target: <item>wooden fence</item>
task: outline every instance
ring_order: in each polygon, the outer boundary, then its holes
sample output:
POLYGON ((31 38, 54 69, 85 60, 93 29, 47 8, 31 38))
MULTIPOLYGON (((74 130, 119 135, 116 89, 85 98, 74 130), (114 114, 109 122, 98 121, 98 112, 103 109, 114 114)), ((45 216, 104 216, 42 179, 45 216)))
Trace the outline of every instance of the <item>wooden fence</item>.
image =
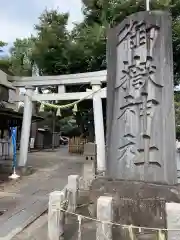
POLYGON ((87 139, 79 137, 74 137, 70 139, 69 140, 69 153, 72 153, 83 154, 84 150, 84 144, 87 143, 87 139))

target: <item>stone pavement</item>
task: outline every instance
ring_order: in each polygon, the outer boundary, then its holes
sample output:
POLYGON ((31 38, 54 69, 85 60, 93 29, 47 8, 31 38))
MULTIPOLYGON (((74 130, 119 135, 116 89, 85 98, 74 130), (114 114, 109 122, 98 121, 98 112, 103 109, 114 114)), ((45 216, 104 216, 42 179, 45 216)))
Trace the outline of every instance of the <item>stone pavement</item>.
MULTIPOLYGON (((80 174, 83 162, 83 158, 80 156, 75 156, 69 155, 66 148, 62 148, 54 151, 48 151, 29 153, 28 160, 28 164, 32 166, 35 171, 32 175, 26 176, 16 182, 12 181, 6 182, 0 185, 1 190, 0 195, 0 212, 3 213, 0 217, 0 240, 17 239, 44 239, 42 238, 18 238, 18 236, 14 238, 13 237, 20 232, 25 227, 40 216, 47 210, 48 196, 51 191, 58 190, 62 190, 67 183, 67 179, 68 175, 73 174, 80 174)), ((42 216, 38 221, 39 223, 41 219, 45 219, 42 216)), ((34 225, 38 226, 37 223, 34 225)))
MULTIPOLYGON (((45 214, 39 217, 39 218, 23 231, 11 240, 47 240, 48 238, 48 231, 47 214, 45 214)), ((91 221, 89 221, 82 224, 82 226, 81 231, 82 229, 82 240, 95 240, 96 238, 96 223, 91 221)), ((78 240, 78 223, 77 219, 73 218, 71 224, 66 225, 65 229, 65 233, 64 240, 78 240)))

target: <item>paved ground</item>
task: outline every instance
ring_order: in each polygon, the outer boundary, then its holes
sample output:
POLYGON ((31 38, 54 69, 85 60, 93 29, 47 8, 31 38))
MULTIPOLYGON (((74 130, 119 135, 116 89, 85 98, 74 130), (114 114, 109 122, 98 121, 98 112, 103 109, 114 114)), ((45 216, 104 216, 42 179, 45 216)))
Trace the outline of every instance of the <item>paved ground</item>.
MULTIPOLYGON (((71 174, 80 174, 83 162, 82 156, 70 156, 67 152, 67 148, 62 148, 61 150, 38 152, 30 153, 28 157, 28 163, 36 170, 32 175, 24 177, 16 182, 5 182, 0 185, 1 190, 0 195, 0 211, 5 213, 0 216, 0 240, 6 240, 11 239, 14 235, 20 231, 23 227, 31 222, 33 218, 36 218, 40 215, 47 209, 48 195, 52 190, 61 190, 67 183, 67 177, 71 174)), ((16 237, 12 238, 15 240, 22 239, 47 239, 47 226, 46 215, 43 215, 20 234, 16 237)))
MULTIPOLYGON (((48 229, 47 218, 47 214, 45 214, 40 217, 34 222, 29 226, 22 232, 20 234, 13 238, 13 240, 48 240, 48 234, 47 236, 48 229)), ((88 221, 84 221, 81 228, 82 232, 81 240, 95 240, 96 238, 96 222, 88 221)), ((77 219, 73 218, 74 219, 71 219, 72 224, 71 222, 67 227, 67 223, 66 226, 65 234, 64 239, 65 240, 79 240, 78 235, 78 230, 77 232, 78 227, 78 223, 77 219)))

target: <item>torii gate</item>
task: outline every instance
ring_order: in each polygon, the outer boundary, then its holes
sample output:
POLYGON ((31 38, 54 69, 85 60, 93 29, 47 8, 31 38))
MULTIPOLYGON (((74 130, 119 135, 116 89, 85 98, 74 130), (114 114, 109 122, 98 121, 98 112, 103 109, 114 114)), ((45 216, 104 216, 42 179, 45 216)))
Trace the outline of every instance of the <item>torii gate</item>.
POLYGON ((39 101, 62 100, 76 100, 84 98, 88 96, 88 99, 93 99, 94 126, 95 130, 95 139, 97 146, 97 172, 104 172, 106 169, 105 148, 105 144, 104 129, 103 119, 102 98, 106 98, 106 89, 101 89, 101 84, 107 81, 107 70, 103 71, 91 72, 85 73, 75 74, 55 76, 38 76, 26 77, 8 76, 8 81, 12 82, 15 87, 20 88, 25 88, 27 93, 23 96, 20 96, 20 101, 24 101, 24 108, 22 128, 21 137, 20 148, 19 167, 25 167, 27 163, 27 159, 29 139, 30 133, 31 122, 33 101, 39 101), (92 92, 96 92, 90 96, 89 95, 90 92, 85 92, 65 93, 65 86, 70 85, 76 85, 79 84, 91 84, 92 88, 92 92), (58 86, 58 94, 38 94, 34 91, 36 87, 49 86, 58 86))

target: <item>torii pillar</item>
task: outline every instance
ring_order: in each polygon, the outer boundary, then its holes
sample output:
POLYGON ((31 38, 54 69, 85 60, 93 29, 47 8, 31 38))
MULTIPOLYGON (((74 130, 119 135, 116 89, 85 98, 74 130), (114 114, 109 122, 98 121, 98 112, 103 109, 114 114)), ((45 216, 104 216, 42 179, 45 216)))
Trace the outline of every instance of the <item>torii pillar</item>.
POLYGON ((24 107, 23 118, 21 134, 20 149, 20 154, 18 164, 19 167, 26 167, 29 143, 30 132, 32 115, 32 101, 31 96, 32 96, 35 89, 34 87, 30 86, 26 86, 25 89, 26 89, 26 93, 24 97, 24 107))
POLYGON ((102 102, 100 90, 101 88, 101 82, 99 81, 91 81, 92 89, 95 93, 93 95, 93 104, 94 122, 95 136, 95 140, 97 147, 97 172, 100 173, 105 173, 106 169, 105 149, 105 143, 104 130, 103 113, 102 102))

